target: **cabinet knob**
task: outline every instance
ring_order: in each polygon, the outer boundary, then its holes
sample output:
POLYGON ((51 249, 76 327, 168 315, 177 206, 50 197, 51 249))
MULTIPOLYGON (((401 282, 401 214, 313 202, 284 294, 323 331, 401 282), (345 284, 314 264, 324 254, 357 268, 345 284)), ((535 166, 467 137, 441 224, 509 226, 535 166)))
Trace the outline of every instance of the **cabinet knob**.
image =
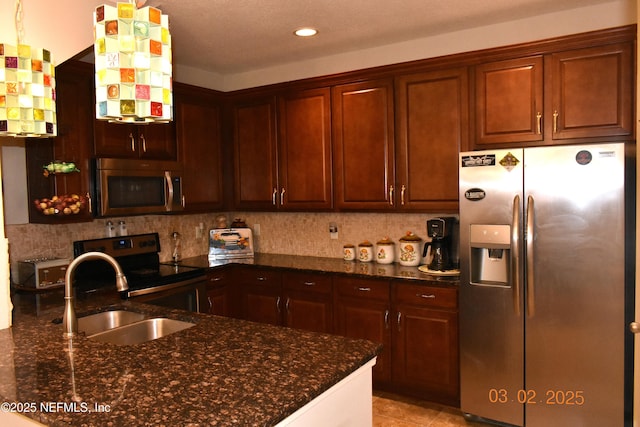
POLYGON ((631 322, 629 325, 629 328, 632 333, 636 334, 640 333, 640 323, 635 322, 631 322))

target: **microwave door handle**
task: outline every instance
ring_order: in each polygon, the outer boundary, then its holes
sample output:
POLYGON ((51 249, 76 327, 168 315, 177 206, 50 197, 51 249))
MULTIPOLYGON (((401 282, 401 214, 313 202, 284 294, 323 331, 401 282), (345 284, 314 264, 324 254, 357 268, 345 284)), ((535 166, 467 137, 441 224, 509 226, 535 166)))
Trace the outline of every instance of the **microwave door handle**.
POLYGON ((165 209, 167 212, 171 211, 171 208, 173 204, 174 192, 173 183, 170 171, 165 171, 165 176, 167 192, 167 196, 165 204, 165 209))

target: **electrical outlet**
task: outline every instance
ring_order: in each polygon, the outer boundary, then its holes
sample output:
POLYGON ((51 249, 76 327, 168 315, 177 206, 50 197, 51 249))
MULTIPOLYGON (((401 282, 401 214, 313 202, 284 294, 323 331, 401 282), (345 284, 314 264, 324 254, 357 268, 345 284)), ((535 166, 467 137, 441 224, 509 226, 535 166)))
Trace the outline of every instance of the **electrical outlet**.
POLYGON ((257 236, 259 236, 261 231, 260 224, 254 224, 253 227, 253 233, 257 236))
POLYGON ((196 239, 200 239, 204 238, 204 227, 203 223, 199 223, 199 227, 198 225, 195 229, 195 237, 196 239))
POLYGON ((336 223, 332 222, 329 225, 330 238, 334 240, 338 239, 338 228, 336 223))

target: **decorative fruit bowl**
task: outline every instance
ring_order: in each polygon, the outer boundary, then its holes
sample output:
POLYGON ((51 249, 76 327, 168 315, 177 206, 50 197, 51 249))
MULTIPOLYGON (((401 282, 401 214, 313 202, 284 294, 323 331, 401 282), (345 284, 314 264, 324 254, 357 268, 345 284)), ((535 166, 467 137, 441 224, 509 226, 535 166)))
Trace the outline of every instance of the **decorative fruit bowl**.
POLYGON ((34 202, 36 209, 43 214, 48 216, 51 215, 58 215, 65 216, 78 214, 83 210, 86 205, 87 199, 85 196, 80 196, 76 194, 66 195, 53 196, 50 198, 35 199, 34 202))

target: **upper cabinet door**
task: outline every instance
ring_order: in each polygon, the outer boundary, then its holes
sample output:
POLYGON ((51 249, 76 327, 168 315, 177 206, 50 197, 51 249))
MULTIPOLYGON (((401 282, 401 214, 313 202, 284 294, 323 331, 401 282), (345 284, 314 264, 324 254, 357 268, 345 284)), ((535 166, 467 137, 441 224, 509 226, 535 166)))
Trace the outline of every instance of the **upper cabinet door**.
POLYGON ((544 139, 542 126, 543 114, 543 56, 533 56, 523 58, 486 63, 475 66, 476 96, 475 108, 476 126, 476 144, 480 147, 485 144, 514 143, 523 142, 540 141, 544 139))
POLYGON ((548 109, 545 125, 546 131, 555 139, 560 139, 633 135, 633 119, 632 115, 633 93, 633 82, 632 43, 622 43, 550 54, 549 84, 552 104, 548 109))
POLYGON ((163 160, 177 160, 177 147, 174 122, 159 124, 137 125, 115 123, 99 120, 94 120, 95 156, 100 157, 125 158, 139 158, 163 160))
POLYGON ((278 165, 279 185, 277 198, 279 207, 284 210, 307 209, 332 209, 331 121, 330 88, 322 88, 292 92, 279 97, 279 122, 278 165))
POLYGON ((183 181, 183 193, 185 200, 185 212, 197 212, 208 211, 221 208, 224 203, 222 180, 223 176, 223 168, 221 142, 221 112, 220 101, 211 94, 204 90, 195 90, 185 87, 174 85, 174 97, 176 132, 179 151, 179 159, 183 167, 182 175, 183 181))
POLYGON ((458 210, 458 153, 468 149, 469 99, 468 71, 465 67, 450 70, 429 72, 402 76, 396 80, 397 166, 397 204, 400 209, 445 212, 458 210))
POLYGON ((233 119, 234 161, 234 204, 236 209, 246 209, 273 210, 277 208, 278 191, 277 170, 277 164, 276 101, 274 96, 264 99, 258 99, 244 103, 240 102, 235 104, 232 108, 233 119))
POLYGON ((395 209, 395 170, 393 79, 383 79, 332 87, 332 108, 335 182, 335 206, 339 209, 367 209, 386 210, 395 209))

